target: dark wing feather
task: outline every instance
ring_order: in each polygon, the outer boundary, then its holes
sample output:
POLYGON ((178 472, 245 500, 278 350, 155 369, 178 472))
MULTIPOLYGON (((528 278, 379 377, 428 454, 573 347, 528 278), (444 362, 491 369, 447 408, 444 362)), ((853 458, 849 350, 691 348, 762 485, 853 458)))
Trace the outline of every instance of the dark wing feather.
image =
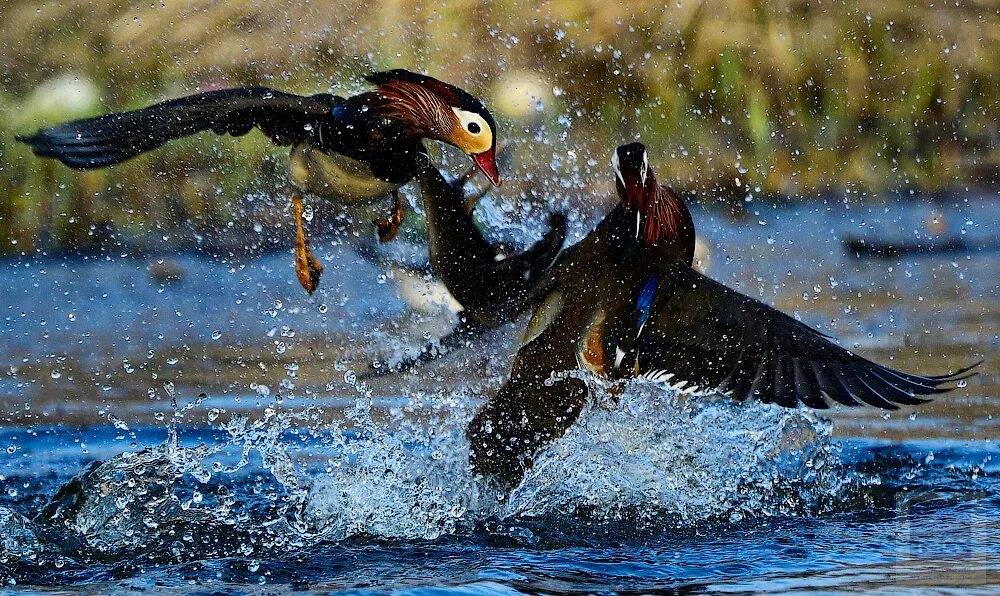
POLYGON ((112 114, 65 123, 17 140, 28 144, 38 156, 56 158, 71 167, 81 169, 99 168, 120 163, 139 154, 156 148, 171 140, 208 130, 221 134, 244 135, 257 126, 278 145, 288 145, 307 140, 320 133, 324 120, 341 98, 324 94, 307 97, 284 93, 265 88, 241 88, 213 91, 172 100, 134 111, 112 114))
POLYGON ((795 359, 791 359, 795 386, 795 394, 803 403, 809 407, 817 409, 826 409, 830 406, 827 401, 823 399, 818 380, 808 363, 795 359))
POLYGON ((732 290, 679 263, 663 266, 657 291, 654 315, 632 348, 641 374, 661 372, 673 373, 672 382, 686 381, 690 385, 724 391, 741 400, 752 398, 789 407, 802 403, 813 408, 825 408, 829 399, 848 406, 867 405, 889 409, 926 402, 924 396, 949 391, 952 383, 968 376, 975 365, 947 375, 923 376, 900 372, 870 361, 831 342, 827 337, 777 310, 732 290))
POLYGON ((512 310, 512 318, 536 305, 527 299, 533 288, 539 283, 558 255, 566 238, 567 222, 565 214, 558 212, 550 213, 548 223, 549 227, 542 238, 524 251, 495 262, 490 279, 483 279, 483 283, 493 281, 505 284, 515 301, 504 306, 512 310))

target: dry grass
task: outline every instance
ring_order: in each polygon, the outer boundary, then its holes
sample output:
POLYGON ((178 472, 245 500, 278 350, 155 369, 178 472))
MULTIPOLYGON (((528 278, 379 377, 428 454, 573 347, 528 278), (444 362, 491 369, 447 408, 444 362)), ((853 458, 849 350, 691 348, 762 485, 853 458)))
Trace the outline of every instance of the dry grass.
POLYGON ((996 184, 999 160, 997 117, 1000 88, 995 48, 1000 46, 1000 11, 994 2, 927 3, 917 6, 903 0, 847 2, 784 0, 683 0, 666 4, 649 1, 558 0, 546 3, 400 0, 377 2, 308 2, 182 0, 166 3, 9 0, 0 11, 0 74, 3 80, 0 103, 0 252, 91 243, 92 228, 107 223, 137 234, 190 221, 200 230, 222 226, 238 215, 236 201, 254 187, 272 191, 282 178, 274 173, 257 182, 261 168, 280 173, 280 159, 257 134, 241 140, 191 139, 114 169, 84 175, 33 159, 11 139, 13 134, 81 115, 128 108, 209 87, 262 84, 300 92, 353 89, 370 68, 402 66, 423 70, 464 85, 502 112, 506 136, 534 145, 525 170, 553 180, 548 190, 593 197, 588 180, 603 180, 608 150, 629 137, 642 136, 672 183, 714 199, 739 200, 747 189, 801 197, 827 192, 867 193, 915 188, 932 191, 971 184, 996 184), (96 98, 79 106, 54 100, 45 82, 69 74, 91 85, 96 98), (504 104, 511 85, 534 83, 545 107, 542 112, 504 104))

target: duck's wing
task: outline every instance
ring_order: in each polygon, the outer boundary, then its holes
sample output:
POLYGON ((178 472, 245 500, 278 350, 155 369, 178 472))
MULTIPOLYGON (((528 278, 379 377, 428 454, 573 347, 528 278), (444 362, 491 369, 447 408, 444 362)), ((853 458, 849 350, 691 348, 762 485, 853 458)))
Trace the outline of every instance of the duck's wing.
POLYGON ((539 279, 541 275, 554 261, 561 249, 566 237, 567 219, 565 213, 555 212, 550 214, 548 221, 548 229, 541 239, 522 252, 507 258, 499 262, 498 268, 513 270, 530 288, 539 279))
POLYGON ((459 323, 450 331, 435 342, 427 343, 416 356, 406 358, 398 363, 383 362, 372 366, 371 370, 361 377, 364 379, 404 373, 430 362, 444 357, 454 351, 467 347, 493 328, 475 321, 459 312, 459 323))
POLYGON ((801 403, 814 408, 828 408, 827 398, 846 406, 870 405, 887 409, 929 401, 920 397, 951 390, 950 384, 970 376, 975 365, 941 376, 922 376, 902 372, 872 362, 837 345, 826 336, 787 315, 708 278, 679 262, 664 266, 657 275, 653 296, 643 295, 646 285, 641 285, 634 302, 651 301, 644 319, 640 308, 630 321, 636 337, 616 366, 617 377, 630 373, 683 385, 683 389, 720 391, 740 400, 753 398, 791 408, 801 403))
POLYGON ((99 168, 120 163, 142 153, 156 148, 171 140, 205 131, 239 136, 259 127, 275 144, 288 145, 318 138, 331 112, 344 99, 331 95, 300 96, 259 87, 218 90, 171 100, 138 110, 112 114, 65 123, 18 139, 30 146, 36 155, 58 159, 68 166, 79 169, 99 168))
POLYGON ((504 307, 512 310, 511 317, 515 318, 521 313, 533 307, 534 303, 526 299, 532 294, 532 290, 541 282, 559 254, 566 237, 567 221, 565 214, 556 212, 549 215, 549 227, 542 238, 524 251, 496 261, 491 270, 491 277, 499 283, 506 284, 513 302, 504 307))
MULTIPOLYGON (((622 206, 620 205, 607 215, 595 228, 580 241, 556 252, 551 263, 540 270, 529 288, 525 303, 525 308, 532 308, 544 301, 549 294, 556 290, 571 291, 574 295, 577 291, 586 292, 603 274, 609 259, 608 247, 615 243, 615 238, 620 236, 620 227, 622 206)), ((565 229, 560 234, 565 235, 565 229)), ((565 226, 564 220, 560 225, 565 226)))

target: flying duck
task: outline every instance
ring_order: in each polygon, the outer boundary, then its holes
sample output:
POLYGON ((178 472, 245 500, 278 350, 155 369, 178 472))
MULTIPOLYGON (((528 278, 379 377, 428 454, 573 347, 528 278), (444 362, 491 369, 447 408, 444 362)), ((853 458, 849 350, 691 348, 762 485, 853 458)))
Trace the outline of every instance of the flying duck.
POLYGON ((143 109, 69 122, 17 139, 29 145, 37 156, 54 158, 76 169, 100 168, 117 164, 176 139, 203 131, 242 136, 257 127, 277 145, 290 146, 289 176, 297 191, 292 200, 296 229, 295 263, 298 280, 310 294, 316 289, 323 267, 312 252, 302 223, 303 205, 300 193, 307 193, 345 204, 370 204, 391 194, 393 203, 391 215, 375 220, 381 242, 392 240, 405 217, 397 190, 416 175, 418 158, 423 154, 422 139, 438 140, 452 145, 469 155, 494 186, 501 183, 495 159, 496 127, 493 117, 480 100, 460 88, 422 74, 398 69, 366 76, 376 89, 346 98, 328 94, 300 96, 260 87, 217 90, 163 102, 143 109))
POLYGON ((668 383, 684 392, 719 392, 741 401, 752 399, 788 407, 828 408, 830 400, 846 406, 870 405, 887 409, 926 402, 920 397, 950 390, 948 384, 966 377, 973 366, 942 376, 918 376, 879 365, 836 345, 828 337, 776 309, 737 292, 695 271, 692 266, 695 235, 692 218, 682 200, 670 189, 657 183, 643 145, 635 143, 619 147, 612 157, 619 203, 591 234, 562 254, 533 292, 540 295, 521 348, 513 362, 509 380, 474 418, 467 429, 473 469, 509 485, 517 484, 543 445, 560 438, 575 420, 589 395, 583 380, 552 374, 581 369, 612 380, 638 378, 668 383))
POLYGON ((429 159, 423 159, 417 177, 427 222, 430 270, 439 279, 462 308, 458 314, 459 324, 437 342, 424 347, 420 354, 395 366, 382 365, 375 369, 374 375, 402 372, 414 366, 434 359, 464 344, 485 332, 515 320, 534 305, 526 301, 531 290, 558 255, 566 236, 566 219, 563 213, 553 213, 549 219, 549 228, 541 239, 519 254, 507 255, 483 237, 472 216, 472 208, 478 196, 465 194, 464 186, 469 174, 450 182, 429 159))

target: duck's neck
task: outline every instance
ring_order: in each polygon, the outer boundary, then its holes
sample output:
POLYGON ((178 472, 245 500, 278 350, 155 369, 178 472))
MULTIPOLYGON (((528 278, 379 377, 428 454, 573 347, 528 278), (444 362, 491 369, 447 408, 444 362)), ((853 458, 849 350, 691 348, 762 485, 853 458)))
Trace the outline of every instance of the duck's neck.
POLYGON ((629 222, 630 228, 629 237, 631 242, 642 247, 659 251, 666 251, 690 264, 693 262, 695 238, 693 222, 689 211, 681 199, 668 187, 658 185, 654 180, 650 179, 640 198, 634 202, 624 202, 624 212, 629 222))
POLYGON ((493 259, 494 252, 476 227, 471 214, 466 210, 464 193, 461 186, 448 182, 435 166, 423 165, 418 176, 428 229, 430 258, 433 267, 438 274, 456 272, 460 275, 464 275, 470 263, 493 259))

